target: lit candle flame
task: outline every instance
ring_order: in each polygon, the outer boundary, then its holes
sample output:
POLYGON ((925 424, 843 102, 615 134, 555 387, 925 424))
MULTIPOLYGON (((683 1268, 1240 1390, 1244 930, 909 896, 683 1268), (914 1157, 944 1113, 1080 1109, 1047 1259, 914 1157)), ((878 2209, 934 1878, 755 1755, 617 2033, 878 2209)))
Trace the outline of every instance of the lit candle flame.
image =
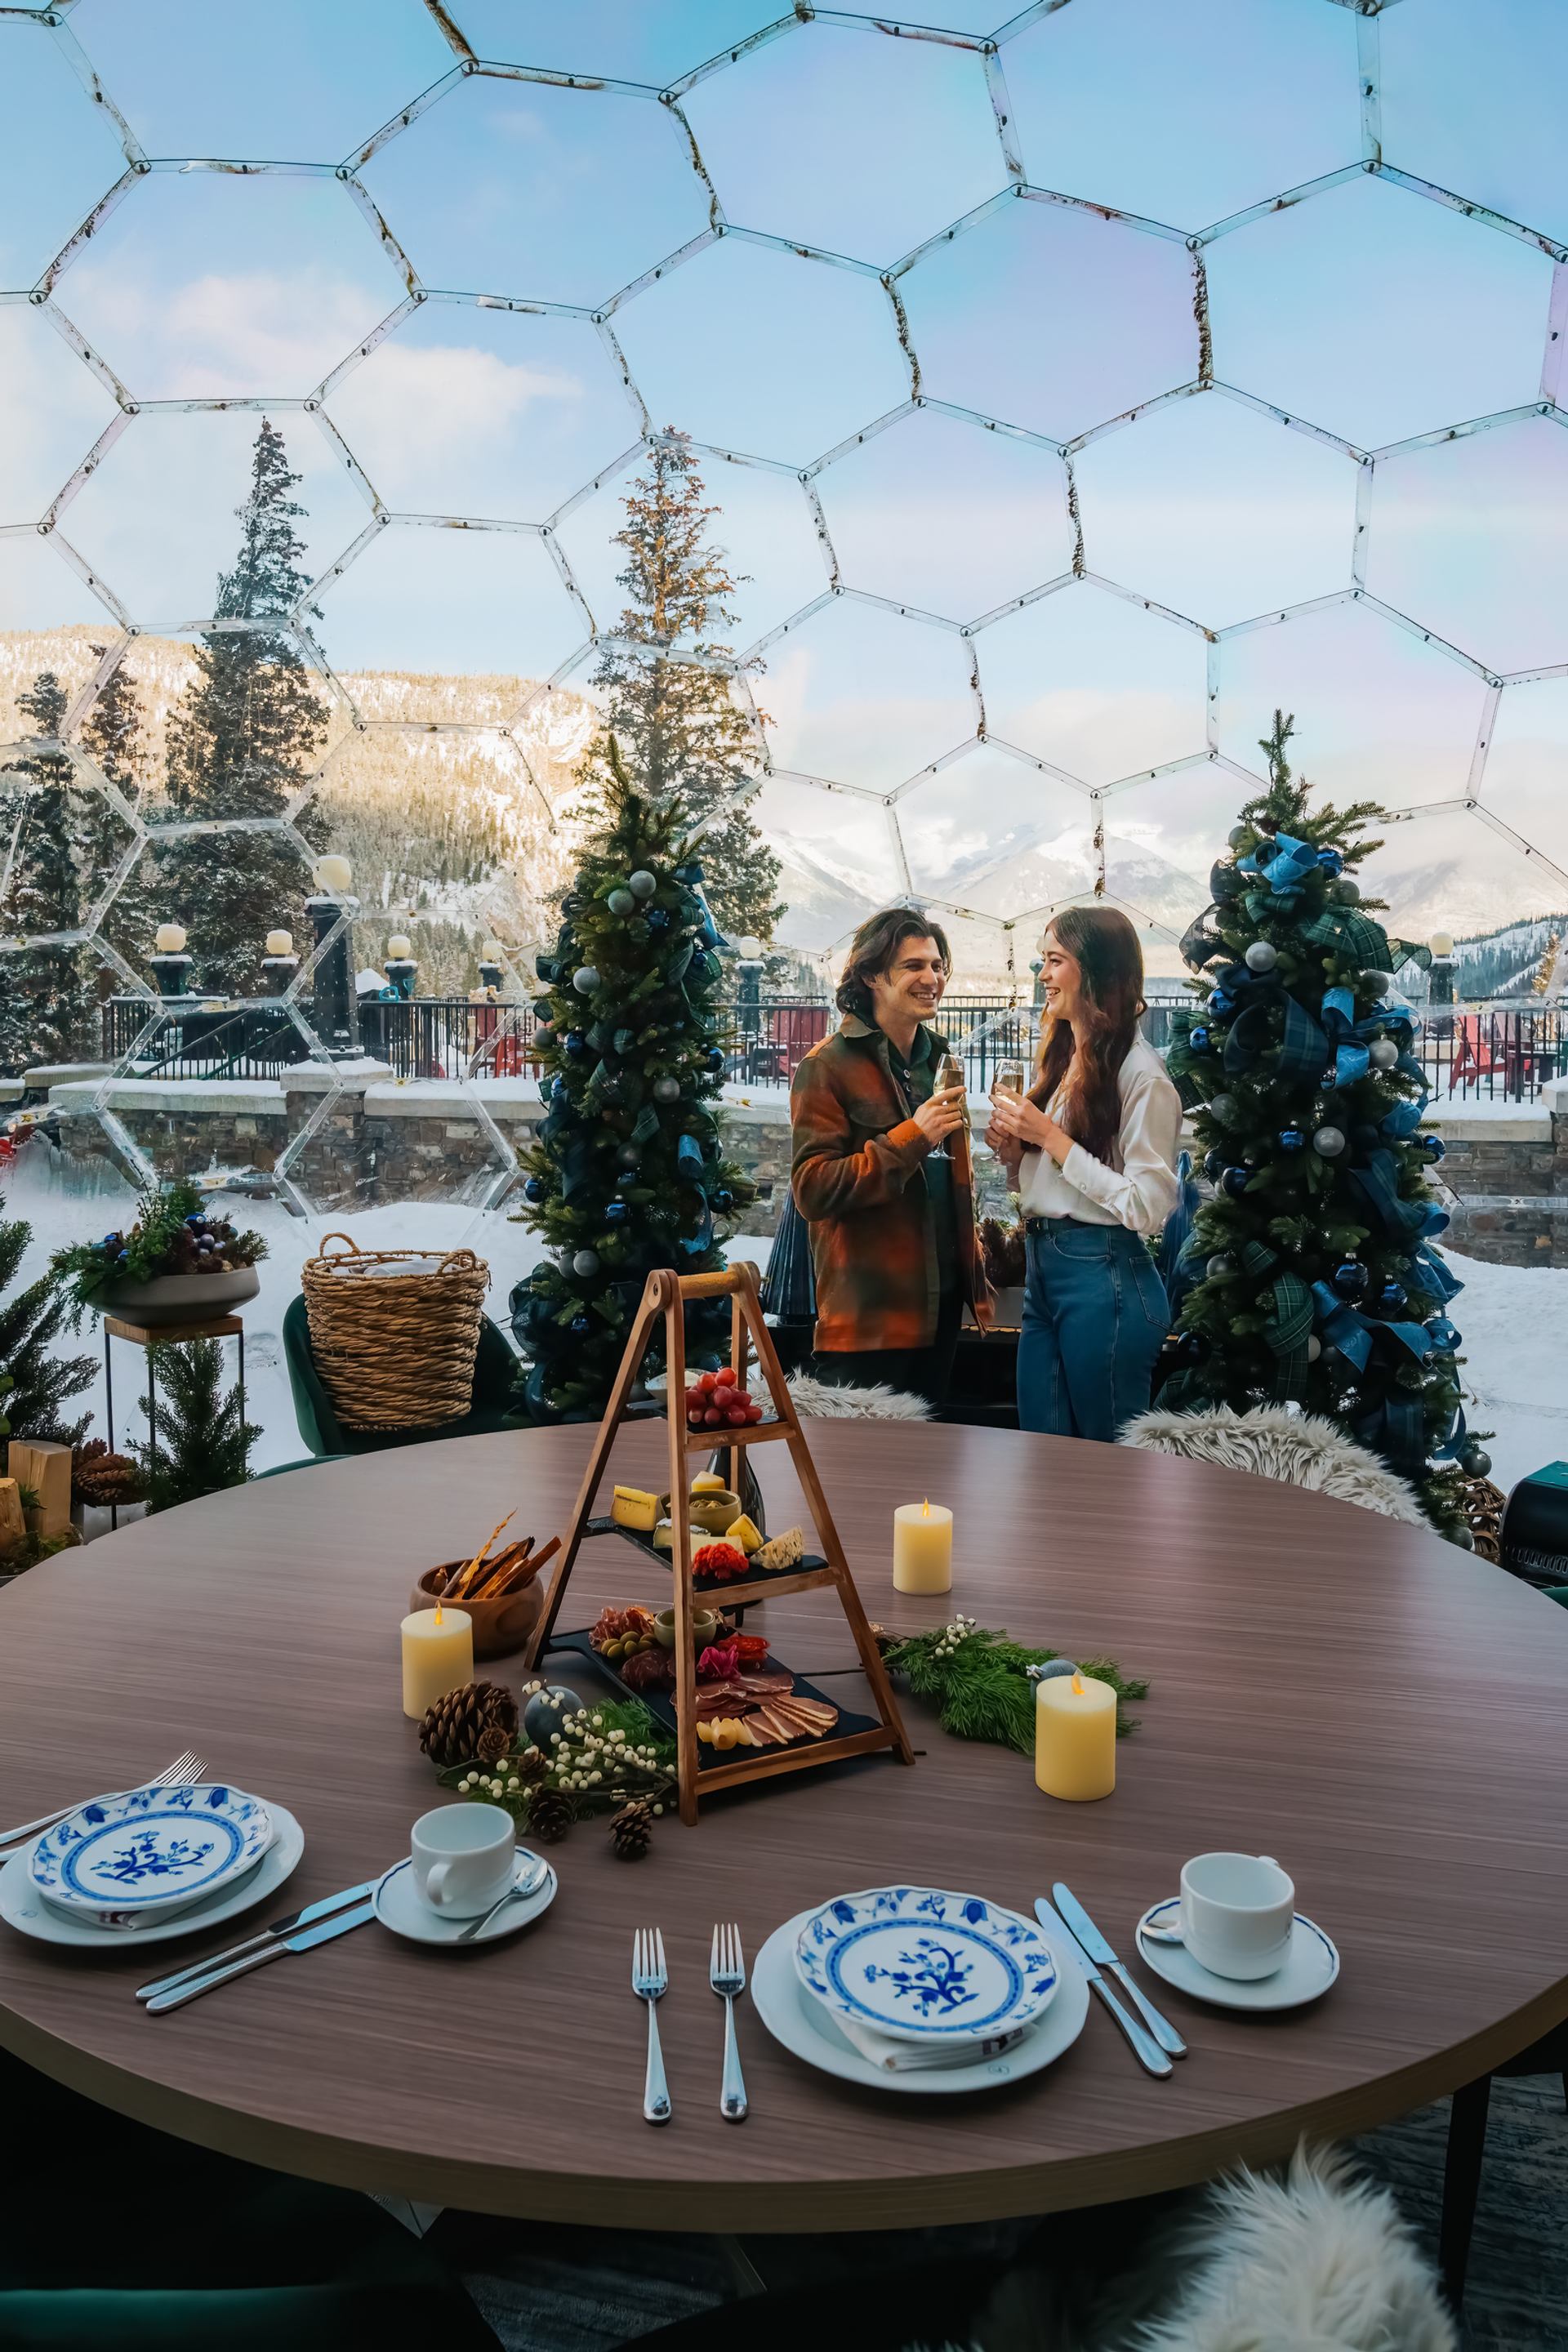
POLYGON ((929 1498, 922 1501, 922 1517, 930 1517, 930 1508, 929 1498))
POLYGON ((1080 1671, 1075 1668, 1072 1679, 1072 1689, 1075 1695, 1081 1696, 1086 1695, 1084 1682, 1080 1671))
POLYGON ((439 1628, 443 1622, 442 1611, 439 1600, 437 1599, 435 1610, 435 1625, 439 1628))

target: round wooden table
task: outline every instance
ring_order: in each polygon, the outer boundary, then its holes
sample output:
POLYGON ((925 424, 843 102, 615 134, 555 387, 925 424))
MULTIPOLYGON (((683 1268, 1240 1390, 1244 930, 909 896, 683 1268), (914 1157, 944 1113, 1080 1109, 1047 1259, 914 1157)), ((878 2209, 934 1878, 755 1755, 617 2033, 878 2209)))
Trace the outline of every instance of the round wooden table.
MULTIPOLYGON (((1233 2159, 1282 2157, 1300 2135, 1358 2132, 1475 2077, 1568 2014, 1568 1613, 1426 1533, 1253 1477, 1077 1442, 958 1428, 815 1423, 805 1427, 870 1615, 898 1631, 941 1622, 952 1606, 1028 1641, 1116 1658, 1153 1683, 1110 1801, 1077 1807, 1040 1796, 1025 1759, 950 1738, 911 1704, 914 1768, 881 1757, 714 1800, 693 1829, 667 1818, 647 1861, 617 1863, 601 1822, 580 1823, 555 1853, 562 1888, 551 1913, 512 1940, 461 1957, 403 1943, 374 1925, 153 2019, 131 1989, 246 1931, 100 1958, 0 1934, 0 2043, 93 2099, 204 2144, 307 2176, 449 2205, 580 2222, 761 2231, 911 2225, 1037 2212, 1197 2181, 1233 2159), (831 1894, 902 1877, 976 1890, 1021 1909, 1064 1877, 1130 1959, 1134 1922, 1195 1851, 1231 1846, 1278 1853, 1343 1954, 1341 1981, 1319 2006, 1270 2019, 1207 2010, 1140 1973, 1192 2045, 1168 2081, 1146 2076, 1097 2004, 1076 2047, 1042 2074, 981 2097, 894 2097, 837 2082, 787 2055, 740 2004, 751 2117, 737 2128, 719 2118, 721 2012, 706 1982, 711 1924, 738 1919, 749 1957, 781 1920, 831 1894), (951 1601, 896 1596, 889 1582, 892 1507, 927 1491, 956 1511, 956 1584, 951 1601), (640 2119, 646 2015, 628 1990, 632 1931, 660 1926, 671 1971, 660 2017, 676 2114, 662 2131, 640 2119)), ((542 1535, 565 1523, 589 1434, 564 1431, 454 1441, 308 1469, 141 1523, 26 1576, 0 1600, 0 1823, 152 1771, 188 1743, 219 1773, 292 1808, 308 1839, 292 1886, 252 1923, 376 1874, 406 1851, 409 1822, 441 1795, 399 1706, 398 1622, 418 1570, 464 1549, 510 1508, 542 1535)), ((854 1654, 830 1592, 774 1601, 754 1620, 797 1671, 841 1669, 854 1654)), ((562 1625, 586 1625, 603 1603, 658 1597, 661 1570, 616 1539, 584 1546, 562 1625)), ((752 1454, 776 1530, 800 1505, 785 1448, 752 1454)), ((659 1431, 625 1433, 616 1475, 658 1482, 659 1431)))

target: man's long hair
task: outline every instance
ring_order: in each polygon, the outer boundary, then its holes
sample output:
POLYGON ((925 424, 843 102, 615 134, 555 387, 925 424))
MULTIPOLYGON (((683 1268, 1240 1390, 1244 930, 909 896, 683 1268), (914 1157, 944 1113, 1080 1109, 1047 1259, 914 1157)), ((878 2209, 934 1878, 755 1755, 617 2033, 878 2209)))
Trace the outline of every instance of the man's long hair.
POLYGON ((868 919, 857 930, 837 984, 836 1001, 839 1011, 869 1022, 874 1017, 870 978, 886 974, 890 969, 902 944, 910 938, 932 938, 940 950, 945 973, 951 978, 952 956, 946 935, 937 923, 908 906, 888 908, 868 919))
POLYGON ((1144 972, 1142 950, 1135 926, 1120 910, 1103 906, 1068 907, 1054 917, 1046 933, 1078 960, 1081 975, 1079 1033, 1065 1020, 1045 1013, 1030 1099, 1044 1108, 1062 1091, 1060 1125, 1095 1158, 1107 1161, 1120 1129, 1120 1070, 1133 1042, 1143 1004, 1144 972))

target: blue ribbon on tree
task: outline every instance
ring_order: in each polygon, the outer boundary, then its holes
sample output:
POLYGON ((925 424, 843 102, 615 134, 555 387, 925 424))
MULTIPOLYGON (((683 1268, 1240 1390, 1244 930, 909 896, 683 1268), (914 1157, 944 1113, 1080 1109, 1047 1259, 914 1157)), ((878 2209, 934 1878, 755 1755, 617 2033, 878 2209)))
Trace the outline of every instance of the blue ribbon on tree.
POLYGON ((1424 1362, 1433 1350, 1432 1339, 1420 1323, 1370 1318, 1347 1301, 1342 1300, 1324 1281, 1318 1281, 1311 1286, 1312 1297, 1321 1321, 1321 1339, 1352 1362, 1358 1373, 1365 1370, 1375 1338, 1384 1333, 1407 1350, 1416 1362, 1424 1362))
POLYGON ((1365 1162, 1349 1169, 1350 1181, 1359 1189, 1388 1233, 1402 1237, 1429 1238, 1444 1231, 1450 1222, 1448 1213, 1433 1203, 1400 1200, 1394 1155, 1385 1149, 1371 1152, 1365 1162))
MULTIPOLYGON (((1258 876, 1266 884, 1272 898, 1279 902, 1282 909, 1294 903, 1307 877, 1318 870, 1316 846, 1284 834, 1278 834, 1267 846, 1261 842, 1257 849, 1237 861, 1237 871, 1258 876)), ((1255 893, 1247 898, 1250 911, 1255 893)))
POLYGON ((1411 1396, 1394 1391, 1384 1399, 1373 1412, 1352 1424, 1359 1440, 1399 1471, 1418 1472, 1428 1458, 1425 1416, 1420 1402, 1411 1396))
POLYGON ((1221 976, 1220 985, 1239 1003, 1226 1040, 1223 1061, 1227 1076, 1245 1075, 1258 1064, 1271 1043, 1271 1013, 1277 1006, 1281 1013, 1281 1030, 1274 1075, 1281 1081, 1314 1079, 1323 1067, 1329 1044, 1321 1027, 1280 982, 1252 975, 1244 965, 1234 965, 1221 976))

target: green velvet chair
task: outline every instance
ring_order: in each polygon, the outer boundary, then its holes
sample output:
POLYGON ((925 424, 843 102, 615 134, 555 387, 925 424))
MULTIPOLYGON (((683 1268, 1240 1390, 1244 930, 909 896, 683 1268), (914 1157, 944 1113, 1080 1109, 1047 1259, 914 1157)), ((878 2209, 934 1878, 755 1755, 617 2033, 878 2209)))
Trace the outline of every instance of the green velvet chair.
POLYGON ((378 2352, 497 2352, 498 2340, 447 2268, 384 2209, 353 2191, 325 2188, 213 2154, 120 2117, 0 2053, 0 2102, 11 2158, 0 2247, 0 2343, 7 2352, 341 2352, 350 2345, 374 2345, 378 2352))
POLYGON ((524 1425, 515 1415, 512 1394, 518 1369, 517 1358, 497 1326, 487 1318, 481 1318, 470 1411, 459 1418, 434 1426, 395 1430, 346 1429, 340 1422, 313 1360, 305 1300, 301 1294, 291 1300, 283 1320, 284 1351, 300 1432, 311 1454, 319 1459, 360 1454, 434 1440, 490 1433, 524 1425))

